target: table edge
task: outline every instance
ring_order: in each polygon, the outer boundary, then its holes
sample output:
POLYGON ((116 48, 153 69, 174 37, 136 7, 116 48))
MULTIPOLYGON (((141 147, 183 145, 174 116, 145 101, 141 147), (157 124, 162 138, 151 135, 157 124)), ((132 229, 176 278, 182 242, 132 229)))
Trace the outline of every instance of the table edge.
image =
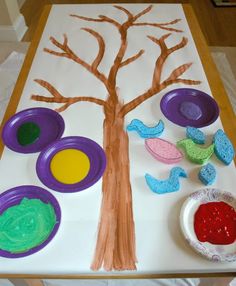
POLYGON ((11 278, 28 279, 88 279, 92 280, 97 279, 162 279, 189 278, 193 278, 228 277, 236 277, 236 272, 218 272, 204 273, 200 272, 192 273, 176 273, 154 274, 107 274, 70 274, 66 275, 54 274, 12 274, 7 273, 0 274, 0 279, 7 279, 11 278))
MULTIPOLYGON (((15 114, 17 108, 28 76, 31 66, 41 38, 48 18, 48 16, 51 10, 52 5, 45 5, 37 26, 33 39, 30 45, 23 64, 12 94, 4 115, 3 119, 0 126, 0 134, 2 134, 2 129, 6 122, 11 116, 15 114)), ((0 143, 0 160, 2 155, 4 148, 4 144, 1 138, 0 143)))
POLYGON ((220 112, 220 117, 224 128, 227 134, 232 141, 234 146, 236 143, 236 117, 234 113, 228 97, 216 66, 211 56, 210 51, 197 19, 192 7, 190 4, 182 4, 183 9, 190 28, 191 33, 200 57, 211 91, 214 98, 217 102, 219 106, 220 112))

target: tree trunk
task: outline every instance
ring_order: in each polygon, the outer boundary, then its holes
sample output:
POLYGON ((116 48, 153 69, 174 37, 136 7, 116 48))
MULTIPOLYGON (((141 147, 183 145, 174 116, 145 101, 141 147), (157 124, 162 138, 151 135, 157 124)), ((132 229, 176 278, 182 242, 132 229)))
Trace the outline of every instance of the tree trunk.
POLYGON ((119 116, 119 111, 123 104, 117 103, 112 114, 105 112, 104 129, 104 147, 107 158, 107 166, 103 178, 103 194, 98 232, 97 242, 94 259, 90 269, 97 270, 103 266, 106 271, 117 270, 136 270, 135 239, 135 235, 132 205, 132 192, 130 182, 129 157, 128 140, 128 136, 124 128, 124 118, 119 116))

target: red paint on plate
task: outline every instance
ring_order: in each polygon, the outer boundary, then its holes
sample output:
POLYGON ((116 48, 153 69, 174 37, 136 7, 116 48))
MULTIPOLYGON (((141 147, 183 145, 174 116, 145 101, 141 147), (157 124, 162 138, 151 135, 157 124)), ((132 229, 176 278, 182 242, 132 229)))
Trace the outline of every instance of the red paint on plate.
POLYGON ((199 241, 204 242, 208 242, 213 244, 224 245, 232 244, 236 239, 236 212, 233 207, 226 203, 221 201, 222 202, 211 202, 204 204, 200 205, 200 206, 196 212, 194 218, 194 229, 197 237, 199 241))

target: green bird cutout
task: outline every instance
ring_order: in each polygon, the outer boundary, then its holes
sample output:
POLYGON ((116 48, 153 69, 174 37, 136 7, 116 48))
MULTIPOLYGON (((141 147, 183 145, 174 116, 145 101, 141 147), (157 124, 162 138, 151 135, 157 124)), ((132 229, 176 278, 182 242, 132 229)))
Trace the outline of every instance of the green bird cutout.
POLYGON ((208 147, 204 148, 199 146, 195 143, 194 143, 192 139, 188 138, 186 139, 184 139, 177 142, 177 147, 183 148, 184 149, 188 159, 194 163, 199 164, 205 164, 210 158, 214 152, 214 144, 212 144, 208 147))

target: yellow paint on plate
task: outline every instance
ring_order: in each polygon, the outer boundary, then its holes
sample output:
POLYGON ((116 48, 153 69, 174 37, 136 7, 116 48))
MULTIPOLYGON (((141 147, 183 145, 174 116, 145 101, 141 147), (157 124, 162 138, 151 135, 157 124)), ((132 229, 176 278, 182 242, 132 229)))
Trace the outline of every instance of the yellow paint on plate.
POLYGON ((74 184, 79 182, 83 180, 87 175, 89 171, 90 167, 90 162, 88 156, 83 152, 79 150, 73 149, 65 149, 55 154, 51 161, 50 166, 51 172, 55 179, 62 183, 67 184, 74 184))

